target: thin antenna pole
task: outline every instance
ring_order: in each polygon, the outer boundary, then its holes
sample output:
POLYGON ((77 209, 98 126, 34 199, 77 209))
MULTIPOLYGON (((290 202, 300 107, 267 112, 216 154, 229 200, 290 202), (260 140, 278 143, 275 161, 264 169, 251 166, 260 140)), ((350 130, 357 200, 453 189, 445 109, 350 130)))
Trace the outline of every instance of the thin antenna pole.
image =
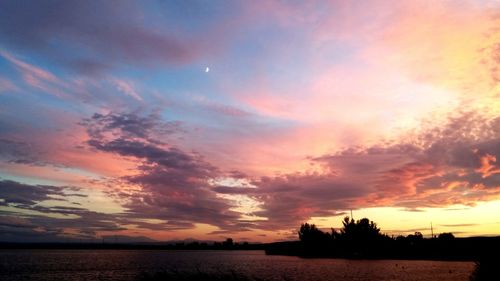
POLYGON ((353 215, 352 208, 350 211, 351 215, 351 219, 353 220, 353 215))
POLYGON ((431 238, 434 238, 433 230, 433 226, 431 221, 431 238))

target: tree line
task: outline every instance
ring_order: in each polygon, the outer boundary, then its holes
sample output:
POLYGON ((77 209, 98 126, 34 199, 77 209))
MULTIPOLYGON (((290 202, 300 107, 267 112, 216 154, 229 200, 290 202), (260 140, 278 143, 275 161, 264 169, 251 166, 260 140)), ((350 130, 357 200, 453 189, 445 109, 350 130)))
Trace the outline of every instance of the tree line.
POLYGON ((356 220, 346 216, 342 222, 342 227, 337 230, 332 228, 328 231, 323 231, 313 224, 303 223, 298 230, 299 241, 278 242, 269 244, 266 248, 266 254, 291 255, 306 257, 324 257, 384 259, 426 259, 449 260, 475 260, 479 257, 488 255, 489 249, 494 248, 498 249, 500 244, 500 237, 479 237, 457 238, 451 233, 442 233, 427 239, 419 232, 404 236, 390 236, 381 232, 377 224, 367 218, 356 220))
POLYGON ((408 254, 411 255, 419 255, 433 247, 443 253, 449 252, 455 245, 455 236, 451 233, 442 233, 432 239, 424 239, 422 233, 416 232, 407 236, 400 236, 394 237, 382 233, 376 223, 366 218, 355 220, 349 217, 345 217, 342 222, 342 228, 338 231, 332 228, 330 232, 325 232, 319 229, 313 224, 306 223, 302 224, 298 232, 299 239, 302 247, 303 254, 320 255, 339 255, 367 257, 373 257, 398 254, 403 256, 408 254))

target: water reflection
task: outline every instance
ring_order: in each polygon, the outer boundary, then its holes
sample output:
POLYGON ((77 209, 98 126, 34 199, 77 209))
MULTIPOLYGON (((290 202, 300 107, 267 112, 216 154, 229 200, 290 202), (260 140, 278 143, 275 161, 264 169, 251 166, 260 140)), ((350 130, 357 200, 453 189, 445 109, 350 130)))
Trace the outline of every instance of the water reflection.
POLYGON ((344 280, 348 281, 373 280, 414 280, 424 281, 428 280, 453 281, 467 280, 474 267, 474 263, 470 262, 375 260, 313 259, 301 259, 296 257, 278 256, 266 256, 263 251, 161 251, 121 250, 36 250, 9 250, 0 252, 0 280, 69 280, 73 281, 86 280, 136 280, 144 273, 151 273, 169 270, 173 270, 189 272, 197 271, 209 273, 224 273, 233 272, 241 276, 267 280, 344 280))

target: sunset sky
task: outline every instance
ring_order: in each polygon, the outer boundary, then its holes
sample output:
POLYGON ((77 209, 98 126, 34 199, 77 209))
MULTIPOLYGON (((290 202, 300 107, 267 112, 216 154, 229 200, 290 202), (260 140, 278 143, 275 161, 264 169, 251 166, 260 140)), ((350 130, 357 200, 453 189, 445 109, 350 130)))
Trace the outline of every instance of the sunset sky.
POLYGON ((342 218, 352 211, 355 219, 369 217, 388 235, 405 235, 418 231, 429 237, 431 221, 435 233, 452 232, 457 236, 500 235, 500 2, 496 0, 402 1, 0 1, 0 241, 67 241, 113 237, 135 240, 170 240, 181 239, 220 240, 230 237, 237 241, 264 242, 297 239, 296 231, 302 222, 312 222, 323 228, 340 227, 342 218))

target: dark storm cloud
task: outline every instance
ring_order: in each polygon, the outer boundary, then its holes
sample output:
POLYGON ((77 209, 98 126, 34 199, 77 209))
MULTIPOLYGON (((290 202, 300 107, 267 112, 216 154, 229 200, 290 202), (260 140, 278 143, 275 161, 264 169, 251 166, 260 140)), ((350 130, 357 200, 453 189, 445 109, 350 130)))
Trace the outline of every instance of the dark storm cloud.
POLYGON ((62 187, 46 185, 34 185, 24 184, 9 180, 0 180, 0 200, 1 198, 0 205, 9 206, 11 205, 19 207, 31 207, 40 202, 46 200, 62 200, 57 198, 57 196, 85 196, 80 194, 75 193, 75 188, 62 187))
POLYGON ((34 225, 28 220, 24 218, 15 216, 9 216, 3 215, 1 216, 0 217, 0 227, 7 227, 26 228, 32 228, 34 225))
MULTIPOLYGON (((42 185, 31 185, 10 181, 2 181, 0 187, 0 199, 4 200, 0 206, 0 241, 33 242, 49 242, 72 241, 76 239, 96 239, 97 232, 114 232, 126 230, 125 226, 133 225, 141 229, 158 230, 172 230, 190 228, 194 227, 193 223, 172 220, 164 223, 149 223, 137 219, 145 216, 135 216, 130 213, 116 213, 112 214, 96 212, 84 208, 42 204, 46 200, 55 200, 51 195, 56 195, 61 203, 70 201, 72 196, 84 196, 80 194, 62 192, 67 188, 42 185), (2 206, 11 208, 1 208, 2 206), (51 214, 51 216, 44 215, 51 214)), ((68 192, 74 192, 74 188, 70 188, 68 192)))
POLYGON ((46 160, 45 162, 40 152, 34 147, 28 143, 21 141, 17 141, 6 139, 0 139, 0 160, 10 163, 21 164, 36 166, 43 166, 48 164, 46 160))
MULTIPOLYGON (((96 239, 96 232, 109 231, 114 232, 126 229, 119 225, 120 215, 117 216, 108 214, 97 213, 84 209, 60 212, 61 207, 51 208, 47 207, 47 211, 53 214, 65 215, 64 217, 49 217, 41 215, 29 215, 24 212, 20 213, 0 209, 0 240, 4 241, 23 242, 53 242, 70 241, 76 239, 96 239), (67 215, 74 215, 69 217, 67 215)), ((38 210, 36 207, 31 210, 38 210)))
POLYGON ((90 138, 86 143, 91 147, 100 151, 116 154, 125 157, 132 157, 140 161, 138 166, 139 174, 122 178, 127 182, 141 187, 140 192, 124 193, 119 191, 113 195, 126 202, 122 205, 127 209, 127 215, 132 218, 138 218, 159 219, 168 223, 173 222, 173 227, 192 227, 194 223, 205 223, 218 226, 222 228, 233 227, 241 214, 230 210, 233 206, 230 201, 220 198, 211 188, 208 180, 223 175, 220 171, 195 153, 189 153, 165 143, 170 134, 174 133, 180 128, 172 123, 161 122, 159 116, 153 115, 142 117, 136 115, 114 113, 107 115, 96 115, 82 123, 87 129, 90 138))
POLYGON ((261 190, 260 189, 252 188, 241 187, 223 186, 217 186, 211 189, 215 191, 216 192, 222 194, 244 194, 246 195, 251 194, 255 194, 261 192, 261 190))
MULTIPOLYGON (((0 241, 3 242, 58 242, 62 241, 65 237, 59 236, 60 232, 49 231, 44 229, 37 229, 37 227, 26 227, 8 226, 0 224, 0 241)), ((0 220, 2 220, 4 216, 0 216, 0 220)))
POLYGON ((48 200, 68 204, 76 197, 86 197, 79 188, 71 187, 44 185, 35 185, 25 184, 10 180, 1 180, 0 185, 0 240, 5 241, 30 242, 40 242, 61 241, 61 239, 70 239, 83 238, 88 239, 95 238, 96 231, 117 231, 126 229, 119 224, 126 224, 128 219, 119 214, 114 215, 101 213, 78 207, 61 206, 44 203, 48 200), (66 233, 66 229, 73 229, 71 233, 66 233))
POLYGON ((255 215, 268 218, 268 220, 259 223, 263 228, 274 229, 281 229, 294 228, 301 222, 306 221, 314 216, 333 216, 338 215, 338 212, 349 208, 356 208, 356 201, 370 193, 369 187, 355 182, 350 182, 344 178, 340 178, 333 174, 324 174, 320 175, 308 174, 300 174, 281 177, 269 178, 254 183, 261 190, 259 194, 251 195, 255 199, 262 203, 261 207, 263 210, 254 213, 255 215))
POLYGON ((96 140, 92 140, 88 141, 88 144, 99 150, 118 154, 122 156, 130 156, 145 160, 146 161, 151 164, 157 164, 170 169, 175 169, 201 177, 206 177, 215 169, 208 164, 203 162, 200 158, 195 155, 188 154, 176 148, 163 148, 139 141, 130 141, 126 139, 115 139, 108 142, 100 142, 96 140))
MULTIPOLYGON (((86 233, 98 231, 113 231, 122 229, 116 223, 116 217, 88 210, 83 208, 63 206, 43 205, 44 201, 53 200, 63 203, 67 203, 71 201, 72 197, 85 197, 87 196, 77 192, 81 189, 71 187, 24 184, 9 180, 2 180, 0 183, 0 207, 11 207, 9 208, 0 208, 0 226, 4 233, 18 233, 18 235, 32 235, 43 234, 41 239, 56 238, 57 235, 63 234, 65 228, 76 228, 78 233, 86 233), (50 214, 56 214, 63 217, 47 217, 39 213, 50 214), (18 212, 15 210, 24 210, 24 212, 18 212), (42 238, 50 233, 49 237, 42 238)), ((17 239, 21 240, 27 237, 20 237, 17 239)))
POLYGON ((128 138, 141 138, 153 141, 151 138, 155 136, 162 135, 160 136, 171 135, 183 131, 181 122, 163 122, 157 113, 152 113, 146 116, 142 116, 136 113, 123 113, 117 114, 113 113, 105 114, 100 114, 96 113, 91 118, 85 119, 81 122, 81 125, 85 126, 89 135, 93 138, 101 138, 105 133, 114 132, 128 138))

